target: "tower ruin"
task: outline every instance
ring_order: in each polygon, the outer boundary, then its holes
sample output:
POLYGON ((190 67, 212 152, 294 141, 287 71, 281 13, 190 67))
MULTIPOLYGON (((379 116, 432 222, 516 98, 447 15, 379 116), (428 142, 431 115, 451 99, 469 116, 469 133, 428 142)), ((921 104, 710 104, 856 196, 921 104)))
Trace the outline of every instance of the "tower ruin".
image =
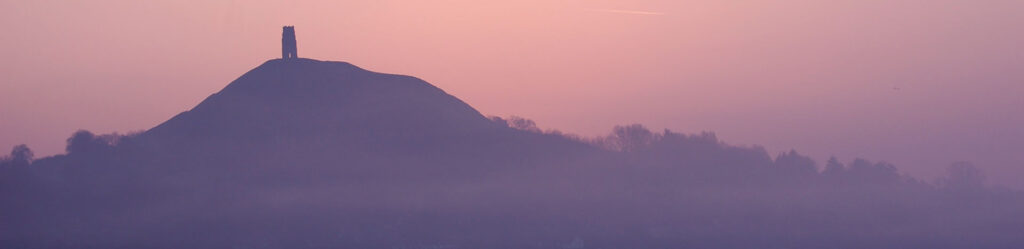
POLYGON ((284 26, 282 36, 282 59, 298 58, 297 55, 296 37, 295 36, 294 26, 284 26))

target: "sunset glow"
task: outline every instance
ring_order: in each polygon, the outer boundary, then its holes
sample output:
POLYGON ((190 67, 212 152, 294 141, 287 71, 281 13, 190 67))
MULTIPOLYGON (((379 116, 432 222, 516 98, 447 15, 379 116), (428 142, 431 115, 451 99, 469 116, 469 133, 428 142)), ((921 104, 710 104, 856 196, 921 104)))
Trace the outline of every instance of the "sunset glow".
POLYGON ((27 144, 40 155, 63 153, 66 138, 77 129, 125 133, 148 129, 193 106, 244 71, 278 55, 280 26, 295 25, 303 57, 349 62, 371 70, 417 76, 462 99, 487 115, 527 117, 544 127, 587 136, 603 135, 618 124, 642 123, 655 130, 666 129, 683 132, 713 131, 732 143, 764 145, 772 153, 797 149, 821 162, 833 155, 845 159, 861 157, 892 162, 916 176, 933 177, 952 161, 971 161, 990 171, 995 182, 1020 186, 1014 175, 1024 174, 1024 118, 1019 107, 1024 106, 1023 31, 1019 27, 1024 2, 918 1, 790 1, 780 2, 736 1, 449 1, 199 1, 0 1, 0 20, 7 25, 0 42, 4 57, 0 69, 0 146, 27 144))

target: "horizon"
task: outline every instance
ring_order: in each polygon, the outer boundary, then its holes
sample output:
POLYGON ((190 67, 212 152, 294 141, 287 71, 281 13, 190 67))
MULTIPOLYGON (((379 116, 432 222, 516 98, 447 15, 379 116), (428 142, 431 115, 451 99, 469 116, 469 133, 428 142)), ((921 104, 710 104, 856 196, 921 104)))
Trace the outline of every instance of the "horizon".
POLYGON ((320 0, 239 2, 223 0, 198 3, 114 0, 93 2, 58 1, 0 2, 0 20, 13 24, 1 39, 0 87, 0 148, 11 146, 10 154, 0 154, 0 248, 532 248, 536 249, 639 248, 1016 248, 1023 244, 1024 176, 1024 69, 1024 30, 1015 27, 1024 2, 974 4, 961 0, 918 3, 902 0, 881 2, 792 0, 771 3, 706 1, 623 0, 548 2, 539 0, 478 2, 470 0, 346 2, 320 0))
POLYGON ((275 55, 280 25, 296 25, 300 50, 309 58, 348 61, 371 70, 420 77, 471 104, 486 115, 532 118, 541 127, 592 137, 606 134, 616 125, 643 124, 655 130, 667 129, 684 133, 714 132, 731 144, 764 146, 774 154, 794 149, 812 156, 820 165, 832 155, 844 160, 862 158, 892 162, 914 176, 933 180, 952 162, 970 161, 987 171, 995 183, 1024 188, 1016 179, 1024 170, 1024 117, 1018 111, 1024 73, 1014 69, 1022 56, 1016 44, 1024 43, 1024 33, 1005 25, 1019 21, 1011 10, 1021 3, 970 5, 956 0, 919 7, 907 2, 873 3, 797 1, 787 8, 755 3, 742 4, 654 1, 569 2, 554 4, 527 1, 481 4, 457 0, 440 7, 430 3, 387 3, 363 4, 308 1, 290 4, 213 2, 198 4, 163 2, 138 3, 113 1, 100 3, 6 2, 2 19, 9 23, 24 23, 11 28, 12 35, 0 41, 9 59, 2 63, 6 77, 0 87, 1 147, 27 143, 40 157, 63 153, 65 139, 78 128, 100 133, 126 133, 148 129, 189 108, 259 62, 275 55))

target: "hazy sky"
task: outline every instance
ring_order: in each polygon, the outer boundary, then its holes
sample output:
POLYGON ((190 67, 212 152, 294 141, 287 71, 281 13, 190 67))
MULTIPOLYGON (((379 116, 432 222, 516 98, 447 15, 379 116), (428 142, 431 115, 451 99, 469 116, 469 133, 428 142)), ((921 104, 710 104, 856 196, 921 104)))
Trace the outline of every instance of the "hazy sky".
POLYGON ((688 132, 713 131, 732 144, 761 144, 773 153, 794 148, 822 162, 831 154, 845 161, 858 157, 893 162, 904 171, 926 179, 939 175, 945 166, 957 160, 973 161, 996 182, 1020 187, 1019 178, 1024 175, 1024 37, 1024 1, 817 1, 624 1, 560 1, 538 0, 490 1, 169 1, 0 1, 0 20, 5 28, 0 45, 0 150, 24 142, 42 156, 62 152, 66 137, 79 128, 101 133, 146 130, 189 108, 265 60, 280 56, 281 25, 296 25, 299 57, 346 61, 374 71, 412 75, 427 80, 490 115, 518 115, 536 120, 541 126, 584 135, 603 134, 616 124, 642 123, 651 128, 688 132))

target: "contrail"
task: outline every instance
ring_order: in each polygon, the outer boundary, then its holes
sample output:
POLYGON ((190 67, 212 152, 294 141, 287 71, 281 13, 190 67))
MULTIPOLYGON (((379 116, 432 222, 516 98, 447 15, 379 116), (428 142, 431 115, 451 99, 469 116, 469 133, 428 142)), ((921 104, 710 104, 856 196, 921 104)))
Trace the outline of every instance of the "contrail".
POLYGON ((611 9, 585 9, 588 11, 600 12, 613 13, 624 14, 645 15, 665 15, 665 13, 661 12, 642 11, 636 10, 631 10, 611 9))

